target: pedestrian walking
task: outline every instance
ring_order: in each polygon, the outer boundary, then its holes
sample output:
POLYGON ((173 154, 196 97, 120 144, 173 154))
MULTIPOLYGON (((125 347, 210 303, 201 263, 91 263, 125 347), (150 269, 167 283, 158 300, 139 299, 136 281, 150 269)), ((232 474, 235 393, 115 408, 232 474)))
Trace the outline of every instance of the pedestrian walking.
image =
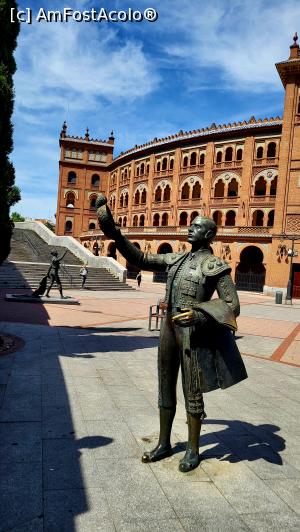
POLYGON ((139 272, 136 277, 137 282, 138 286, 139 287, 140 287, 142 278, 141 272, 139 272))
POLYGON ((82 278, 82 283, 81 288, 83 289, 86 282, 87 276, 88 274, 88 270, 86 266, 87 265, 83 266, 80 270, 80 275, 82 278))

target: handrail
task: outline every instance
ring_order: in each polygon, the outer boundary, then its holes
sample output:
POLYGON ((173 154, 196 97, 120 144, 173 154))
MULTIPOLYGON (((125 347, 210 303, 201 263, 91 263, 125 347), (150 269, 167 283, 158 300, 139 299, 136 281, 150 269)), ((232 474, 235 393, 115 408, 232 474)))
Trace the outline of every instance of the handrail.
POLYGON ((40 255, 38 250, 31 240, 29 236, 25 233, 27 232, 22 232, 22 235, 24 239, 29 245, 29 246, 33 252, 36 257, 39 257, 40 255))
POLYGON ((69 279, 70 281, 70 285, 73 286, 73 277, 69 271, 67 269, 64 264, 65 263, 60 263, 60 266, 62 270, 69 279))

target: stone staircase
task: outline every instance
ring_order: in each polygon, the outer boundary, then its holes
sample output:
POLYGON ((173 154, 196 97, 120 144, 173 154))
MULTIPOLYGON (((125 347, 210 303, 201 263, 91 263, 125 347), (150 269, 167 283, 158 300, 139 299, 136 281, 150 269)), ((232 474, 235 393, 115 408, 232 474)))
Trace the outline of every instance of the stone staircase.
MULTIPOLYGON (((51 250, 56 249, 60 257, 67 248, 59 246, 50 246, 38 235, 33 231, 25 229, 16 229, 15 227, 11 243, 11 252, 8 258, 0 268, 0 288, 5 289, 30 288, 34 290, 38 287, 39 283, 48 270, 50 262, 50 254, 51 250)), ((120 280, 107 270, 103 268, 92 268, 88 266, 88 275, 85 288, 91 290, 132 290, 133 288, 120 280)), ((59 273, 62 283, 64 289, 79 289, 81 286, 81 277, 79 273, 83 263, 73 254, 68 250, 60 268, 59 273)))

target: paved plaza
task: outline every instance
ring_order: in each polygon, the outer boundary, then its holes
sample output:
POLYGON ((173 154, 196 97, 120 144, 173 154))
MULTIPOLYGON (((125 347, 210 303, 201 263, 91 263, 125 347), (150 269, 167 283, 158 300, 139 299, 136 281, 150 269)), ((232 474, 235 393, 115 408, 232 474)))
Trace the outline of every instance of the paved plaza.
POLYGON ((299 413, 300 391, 300 305, 274 305, 274 298, 248 293, 241 293, 242 310, 236 337, 250 378, 230 389, 211 392, 205 396, 207 418, 204 423, 200 440, 202 461, 197 469, 185 475, 177 471, 188 433, 180 381, 178 388, 178 406, 172 438, 175 455, 156 464, 143 464, 140 460, 142 452, 155 446, 158 435, 156 356, 159 332, 148 330, 148 309, 163 295, 163 286, 146 282, 139 290, 128 292, 94 292, 87 290, 67 293, 81 300, 81 306, 46 305, 0 302, 0 330, 17 336, 26 342, 18 351, 0 358, 0 531, 28 532, 165 531, 300 531, 300 441, 299 413))

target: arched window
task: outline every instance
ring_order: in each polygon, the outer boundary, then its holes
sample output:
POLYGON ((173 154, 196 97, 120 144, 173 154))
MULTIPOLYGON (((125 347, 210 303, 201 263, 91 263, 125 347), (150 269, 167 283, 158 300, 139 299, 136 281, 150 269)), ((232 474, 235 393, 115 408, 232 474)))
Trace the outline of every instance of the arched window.
POLYGON ((183 167, 187 167, 188 165, 188 156, 185 156, 183 159, 183 167))
POLYGON ((72 227, 73 227, 72 221, 68 220, 65 223, 65 232, 70 232, 72 231, 72 227))
POLYGON ((162 191, 160 186, 158 186, 155 192, 155 202, 160 202, 162 198, 162 191))
POLYGON ((100 184, 100 176, 97 174, 93 174, 91 180, 92 187, 93 186, 99 186, 100 184))
POLYGON ((274 223, 274 216, 275 212, 276 211, 273 210, 269 211, 268 215, 267 226, 269 227, 273 227, 274 223))
POLYGON ((122 217, 119 217, 118 222, 121 227, 122 225, 122 217))
POLYGON ((217 163, 221 163, 222 161, 222 151, 218 151, 216 157, 216 161, 217 163))
POLYGON ((240 148, 239 148, 236 153, 236 159, 237 161, 241 161, 243 158, 243 150, 240 148))
POLYGON ((196 182, 193 187, 192 192, 192 198, 195 199, 199 199, 201 196, 201 186, 199 182, 196 182))
POLYGON ((180 226, 187 226, 187 219, 188 217, 187 212, 182 212, 181 214, 180 212, 179 225, 180 226))
POLYGON ((227 211, 225 221, 225 226, 235 226, 236 215, 235 211, 231 210, 229 211, 227 211))
POLYGON ((124 207, 127 207, 128 205, 128 192, 126 192, 124 196, 124 207))
POLYGON ((193 211, 191 214, 190 219, 191 224, 193 220, 198 216, 199 216, 199 213, 197 211, 193 211))
POLYGON ((174 167, 174 159, 170 159, 169 167, 171 171, 174 167))
POLYGON ((166 170, 167 168, 167 162, 168 162, 166 157, 164 157, 162 161, 162 170, 166 170))
POLYGON ((149 174, 150 169, 150 165, 151 164, 147 163, 146 168, 146 173, 149 174))
POLYGON ((272 158, 276 157, 276 144, 275 142, 271 142, 268 144, 267 153, 267 158, 272 158))
POLYGON ((75 206, 75 197, 74 193, 70 192, 69 192, 66 197, 66 207, 69 208, 74 208, 75 206))
POLYGON ((190 164, 191 166, 195 166, 197 163, 197 154, 196 152, 192 152, 190 158, 190 164))
POLYGON ((225 161, 229 162, 232 161, 233 151, 232 147, 227 147, 225 153, 225 161))
POLYGON ((140 174, 140 170, 139 165, 136 169, 136 175, 139 176, 140 174))
POLYGON ((96 227, 94 222, 91 222, 89 225, 89 230, 95 230, 96 227))
POLYGON ((138 217, 136 214, 133 218, 133 227, 137 227, 138 223, 138 217))
POLYGON ((142 228, 145 224, 145 217, 143 213, 140 217, 140 221, 139 224, 142 228))
POLYGON ((221 226, 222 224, 222 212, 220 211, 215 211, 213 214, 213 219, 217 226, 221 226))
POLYGON ((225 187, 224 183, 221 178, 220 181, 219 179, 215 185, 214 192, 214 197, 224 197, 224 193, 225 187))
POLYGON ((74 171, 70 171, 68 174, 68 183, 73 184, 77 183, 76 182, 76 177, 77 177, 75 172, 74 171))
POLYGON ((265 196, 266 194, 266 182, 263 176, 260 176, 258 180, 256 181, 254 191, 254 195, 257 196, 265 196))
POLYGON ((189 183, 185 183, 182 188, 181 193, 181 199, 188 199, 189 197, 190 192, 190 188, 188 184, 189 183))
POLYGON ((124 180, 126 180, 128 175, 127 167, 124 171, 124 180))
POLYGON ((123 221, 123 227, 126 227, 127 225, 127 218, 128 217, 124 216, 123 221))
POLYGON ((263 148, 264 147, 260 146, 257 148, 256 157, 258 159, 262 159, 263 157, 263 148))
POLYGON ((124 202, 124 198, 123 193, 120 197, 119 202, 120 208, 123 208, 124 202))
POLYGON ((98 199, 94 196, 90 197, 90 210, 95 210, 96 208, 96 199, 98 199))
POLYGON ((171 190, 169 185, 167 184, 164 190, 163 195, 163 201, 169 201, 170 199, 170 194, 171 190))
POLYGON ((137 190, 134 197, 134 204, 137 205, 140 203, 140 194, 139 190, 137 190))
POLYGON ((234 177, 230 182, 228 186, 228 197, 234 197, 238 196, 238 183, 236 179, 234 177))
POLYGON ((160 161, 158 161, 156 167, 157 172, 159 172, 161 169, 161 165, 160 161))
POLYGON ((142 193, 141 194, 141 203, 144 204, 146 203, 146 199, 147 195, 146 189, 143 189, 142 193))
POLYGON ((159 222, 160 218, 159 214, 155 213, 157 214, 154 214, 153 219, 153 226, 159 226, 159 222))
POLYGON ((257 210, 253 212, 252 221, 252 226, 263 226, 264 218, 264 212, 261 210, 257 210))
POLYGON ((144 163, 141 163, 140 172, 142 176, 145 172, 145 167, 144 163))
POLYGON ((270 191, 270 195, 272 196, 276 196, 277 188, 277 179, 278 179, 276 175, 271 182, 270 191))
POLYGON ((168 213, 164 213, 162 214, 162 218, 161 225, 163 226, 167 226, 168 224, 168 213))
POLYGON ((205 161, 205 154, 203 153, 201 153, 200 158, 200 165, 204 165, 205 161))

